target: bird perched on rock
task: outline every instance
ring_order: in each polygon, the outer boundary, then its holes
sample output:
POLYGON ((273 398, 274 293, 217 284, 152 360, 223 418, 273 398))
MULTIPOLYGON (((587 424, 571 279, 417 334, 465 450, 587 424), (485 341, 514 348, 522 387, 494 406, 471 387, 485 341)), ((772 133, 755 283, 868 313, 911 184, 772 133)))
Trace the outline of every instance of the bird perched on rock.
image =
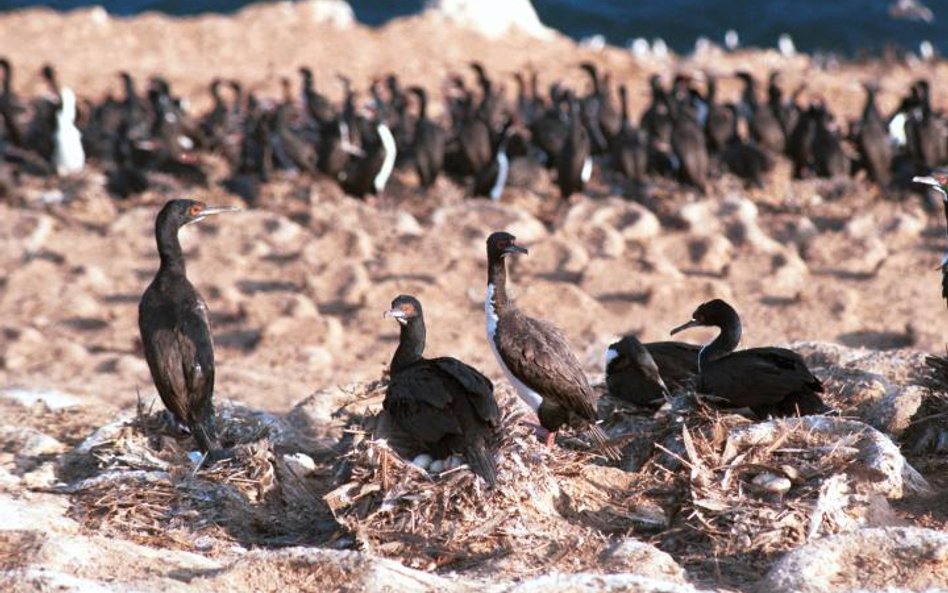
POLYGON ((183 226, 200 221, 211 215, 236 211, 233 207, 212 207, 195 200, 175 199, 166 203, 156 218, 155 231, 160 261, 159 271, 144 293, 139 305, 139 327, 145 356, 156 388, 165 406, 175 421, 190 431, 207 461, 213 462, 226 456, 219 448, 214 417, 213 395, 215 378, 213 343, 205 301, 187 278, 184 258, 178 237, 178 231, 183 226))
POLYGON ((398 426, 421 446, 422 451, 441 461, 456 453, 464 455, 473 471, 492 486, 496 484, 496 468, 491 447, 491 440, 499 425, 499 411, 494 395, 492 383, 479 371, 452 357, 424 358, 426 330, 421 303, 414 296, 400 295, 394 299, 385 316, 396 319, 400 325, 399 344, 391 362, 391 378, 383 406, 398 426))

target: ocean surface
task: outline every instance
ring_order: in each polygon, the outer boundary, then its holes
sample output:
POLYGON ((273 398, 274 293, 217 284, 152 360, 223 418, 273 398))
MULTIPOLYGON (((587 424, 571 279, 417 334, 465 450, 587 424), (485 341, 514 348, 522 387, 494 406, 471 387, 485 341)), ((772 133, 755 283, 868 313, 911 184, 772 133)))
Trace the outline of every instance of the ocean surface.
MULTIPOLYGON (((703 36, 721 44, 728 29, 737 30, 742 46, 773 47, 782 33, 790 34, 798 49, 809 52, 824 51, 854 56, 867 52, 875 54, 888 45, 916 51, 921 41, 930 41, 940 55, 948 55, 948 37, 938 23, 948 21, 948 0, 923 0, 936 16, 931 23, 894 19, 888 15, 890 0, 534 0, 534 5, 543 23, 577 40, 600 34, 611 44, 623 46, 636 37, 661 38, 677 53, 690 53, 697 38, 703 36)), ((146 11, 158 11, 174 15, 192 15, 207 12, 225 13, 235 11, 252 2, 243 0, 0 0, 0 12, 39 4, 63 10, 98 4, 103 6, 112 14, 126 16, 146 11)), ((359 21, 368 25, 380 25, 393 18, 419 12, 425 4, 424 0, 349 0, 359 21)))

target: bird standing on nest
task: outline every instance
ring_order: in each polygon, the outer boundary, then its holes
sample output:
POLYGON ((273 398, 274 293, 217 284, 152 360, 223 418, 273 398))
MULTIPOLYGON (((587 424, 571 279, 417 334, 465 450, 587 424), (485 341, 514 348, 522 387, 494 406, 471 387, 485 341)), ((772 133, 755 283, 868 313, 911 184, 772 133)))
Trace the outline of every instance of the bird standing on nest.
POLYGON ((584 372, 561 331, 551 323, 525 316, 514 303, 507 298, 505 257, 510 254, 527 254, 527 249, 516 244, 514 235, 504 232, 495 232, 487 239, 488 283, 485 303, 487 339, 499 365, 520 396, 536 414, 543 429, 548 430, 547 445, 552 447, 556 432, 564 425, 586 429, 603 453, 614 460, 621 456, 607 441, 606 435, 597 425, 596 396, 589 384, 584 372))
POLYGON ((199 201, 177 199, 167 202, 158 215, 155 225, 160 264, 157 274, 142 296, 139 306, 139 325, 145 357, 157 390, 165 406, 176 422, 186 427, 194 437, 207 462, 212 462, 227 457, 219 448, 214 417, 213 397, 215 374, 213 343, 204 300, 187 278, 184 258, 178 236, 179 228, 213 215, 238 210, 231 207, 210 207, 199 201))

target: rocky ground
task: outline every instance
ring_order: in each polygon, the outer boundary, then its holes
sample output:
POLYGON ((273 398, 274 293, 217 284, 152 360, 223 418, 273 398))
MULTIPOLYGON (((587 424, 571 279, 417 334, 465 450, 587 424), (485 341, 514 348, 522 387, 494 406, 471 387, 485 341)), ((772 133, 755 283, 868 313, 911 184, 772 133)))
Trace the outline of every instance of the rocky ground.
MULTIPOLYGON (((941 216, 928 199, 914 194, 883 196, 861 180, 789 182, 789 166, 782 162, 765 191, 748 191, 724 178, 703 198, 659 181, 646 192, 633 192, 597 165, 594 184, 564 212, 553 212, 555 189, 547 172, 518 161, 502 204, 473 200, 446 179, 422 196, 409 171, 397 171, 389 194, 371 202, 352 200, 327 181, 284 177, 266 187, 261 203, 236 215, 216 217, 181 231, 190 277, 208 301, 217 346, 217 397, 246 455, 217 474, 191 476, 182 445, 160 435, 148 413, 156 398, 137 338, 136 303, 158 265, 151 226, 159 206, 181 190, 171 179, 143 196, 121 204, 106 196, 100 169, 63 182, 28 180, 0 204, 0 578, 5 590, 187 591, 314 590, 451 590, 802 591, 948 588, 948 508, 942 400, 926 386, 924 353, 944 353, 947 317, 935 268, 945 247, 941 216), (484 239, 498 228, 513 232, 531 251, 510 269, 521 308, 560 324, 596 381, 605 345, 630 330, 646 340, 662 339, 702 301, 719 296, 734 304, 744 319, 746 346, 795 343, 828 386, 828 400, 845 414, 824 424, 758 424, 685 406, 680 422, 620 411, 610 417, 613 432, 649 435, 630 443, 624 468, 602 466, 568 445, 546 458, 512 418, 498 493, 483 492, 461 473, 432 482, 417 476, 366 432, 397 337, 397 326, 380 315, 397 293, 415 293, 426 307, 429 353, 457 355, 505 385, 483 337, 484 239), (790 484, 789 490, 755 490, 755 483, 790 484), (658 433, 674 464, 650 444, 658 433), (935 429, 920 436, 919 421, 935 418, 935 429)), ((677 68, 785 68, 789 86, 804 78, 845 117, 861 108, 860 81, 881 76, 884 107, 894 105, 906 81, 922 76, 945 80, 944 65, 847 64, 832 72, 766 52, 713 53, 681 62, 635 61, 618 49, 593 52, 560 38, 539 42, 520 35, 492 41, 421 15, 376 30, 327 24, 301 13, 307 5, 280 5, 224 18, 114 20, 96 13, 19 12, 0 18, 0 51, 21 67, 21 93, 40 86, 34 73, 48 59, 81 95, 115 89, 115 70, 163 74, 198 106, 212 75, 236 76, 275 95, 278 76, 309 62, 324 80, 340 69, 358 81, 390 71, 392 54, 411 56, 397 68, 402 79, 436 87, 442 75, 475 57, 500 74, 532 62, 546 76, 580 81, 574 64, 589 56, 632 84, 636 112, 644 102, 647 74, 677 68)), ((240 203, 217 187, 191 194, 210 203, 240 203)), ((508 412, 519 409, 504 388, 508 412)))

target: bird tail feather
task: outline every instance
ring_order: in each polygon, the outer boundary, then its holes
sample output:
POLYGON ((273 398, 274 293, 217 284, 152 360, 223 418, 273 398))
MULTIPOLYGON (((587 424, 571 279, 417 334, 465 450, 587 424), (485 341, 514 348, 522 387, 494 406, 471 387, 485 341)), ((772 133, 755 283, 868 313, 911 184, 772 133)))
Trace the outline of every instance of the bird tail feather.
POLYGON ((612 444, 604 431, 598 426, 594 424, 589 427, 588 433, 597 445, 597 449, 603 453, 609 460, 617 461, 621 459, 621 455, 618 449, 612 444))
POLYGON ((465 452, 466 459, 473 472, 484 479, 490 487, 495 486, 497 479, 495 462, 490 452, 484 443, 479 442, 469 446, 465 452))

